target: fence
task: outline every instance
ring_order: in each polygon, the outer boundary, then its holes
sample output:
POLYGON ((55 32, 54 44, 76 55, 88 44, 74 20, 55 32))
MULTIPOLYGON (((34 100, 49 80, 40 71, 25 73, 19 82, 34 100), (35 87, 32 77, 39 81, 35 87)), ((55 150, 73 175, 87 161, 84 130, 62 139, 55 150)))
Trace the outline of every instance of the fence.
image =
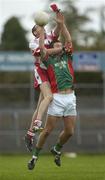
MULTIPOLYGON (((0 52, 0 73, 7 72, 12 72, 16 71, 21 72, 29 72, 28 76, 30 77, 29 83, 14 83, 14 84, 10 82, 5 84, 0 82, 0 153, 17 152, 26 152, 24 141, 24 136, 30 124, 32 115, 35 108, 37 102, 35 97, 36 93, 32 85, 33 83, 33 77, 32 73, 33 65, 33 58, 29 52, 0 52)), ((104 82, 98 83, 84 84, 76 84, 77 108, 78 113, 77 118, 76 126, 74 135, 68 143, 64 146, 64 151, 87 152, 98 152, 102 153, 105 152, 105 130, 104 132, 105 126, 105 52, 78 52, 74 54, 74 66, 75 70, 80 71, 94 71, 103 72, 102 78, 104 82)), ((49 137, 45 146, 45 151, 47 151, 53 143, 55 143, 58 134, 63 127, 62 121, 53 132, 51 136, 49 137)), ((35 140, 36 143, 37 136, 35 140)), ((44 119, 45 122, 45 116, 44 119)))
MULTIPOLYGON (((103 84, 77 84, 76 87, 77 103, 77 107, 78 113, 75 131, 74 135, 69 142, 65 145, 64 150, 64 151, 87 152, 93 152, 98 153, 98 152, 102 153, 105 152, 105 118, 104 95, 103 84), (93 93, 90 92, 95 92, 93 93)), ((26 152, 24 141, 24 136, 31 121, 31 119, 36 103, 34 96, 35 98, 35 92, 32 86, 32 80, 31 78, 31 83, 27 84, 23 84, 13 85, 12 84, 0 85, 0 91, 5 91, 5 102, 1 95, 0 102, 0 151, 1 153, 18 152, 26 152), (27 91, 26 95, 28 94, 27 100, 26 101, 22 101, 22 100, 17 102, 12 100, 8 102, 6 102, 6 94, 11 93, 14 97, 17 90, 17 92, 21 91, 21 93, 27 91)), ((52 144, 56 142, 58 134, 63 127, 63 124, 61 120, 61 122, 53 132, 48 139, 46 145, 45 143, 44 151, 48 151, 52 144)), ((31 75, 30 78, 32 77, 31 75)))

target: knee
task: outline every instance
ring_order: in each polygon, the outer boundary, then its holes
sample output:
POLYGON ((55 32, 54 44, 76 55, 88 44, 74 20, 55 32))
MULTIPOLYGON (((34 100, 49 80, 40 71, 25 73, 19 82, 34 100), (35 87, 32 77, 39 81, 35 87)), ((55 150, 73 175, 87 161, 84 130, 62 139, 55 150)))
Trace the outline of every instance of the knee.
POLYGON ((68 137, 70 137, 74 135, 74 129, 69 129, 71 130, 66 130, 66 133, 68 137))
POLYGON ((53 96, 54 95, 50 94, 46 96, 46 98, 50 103, 53 99, 53 96))
POLYGON ((43 132, 44 136, 47 137, 50 135, 51 131, 48 129, 44 129, 43 132))

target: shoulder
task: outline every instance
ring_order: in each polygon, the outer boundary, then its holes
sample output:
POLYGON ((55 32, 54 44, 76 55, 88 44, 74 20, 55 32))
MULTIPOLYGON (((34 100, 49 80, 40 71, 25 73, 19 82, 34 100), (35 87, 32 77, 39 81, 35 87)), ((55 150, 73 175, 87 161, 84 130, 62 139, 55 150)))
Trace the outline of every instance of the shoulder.
POLYGON ((55 35, 54 30, 50 30, 52 31, 46 33, 46 39, 48 39, 51 43, 51 41, 55 41, 58 37, 55 35))
POLYGON ((37 48, 38 48, 39 44, 39 39, 34 39, 30 41, 29 43, 29 47, 32 51, 33 50, 37 48))

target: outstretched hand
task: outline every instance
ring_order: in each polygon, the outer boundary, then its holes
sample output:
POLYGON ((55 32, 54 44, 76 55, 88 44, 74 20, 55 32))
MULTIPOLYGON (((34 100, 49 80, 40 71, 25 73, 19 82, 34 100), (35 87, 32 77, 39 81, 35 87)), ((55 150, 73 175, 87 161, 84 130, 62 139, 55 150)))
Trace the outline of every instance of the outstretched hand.
POLYGON ((56 13, 56 16, 55 21, 59 24, 64 24, 64 16, 61 12, 57 12, 59 13, 56 13))

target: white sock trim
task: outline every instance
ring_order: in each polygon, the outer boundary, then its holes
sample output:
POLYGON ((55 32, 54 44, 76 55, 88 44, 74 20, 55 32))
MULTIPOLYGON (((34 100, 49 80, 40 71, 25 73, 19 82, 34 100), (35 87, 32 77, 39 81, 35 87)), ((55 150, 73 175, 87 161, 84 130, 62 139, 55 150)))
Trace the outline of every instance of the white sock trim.
POLYGON ((59 154, 60 156, 61 152, 56 150, 54 145, 54 151, 58 154, 59 154))
POLYGON ((38 157, 34 155, 32 157, 33 159, 37 159, 38 157))

